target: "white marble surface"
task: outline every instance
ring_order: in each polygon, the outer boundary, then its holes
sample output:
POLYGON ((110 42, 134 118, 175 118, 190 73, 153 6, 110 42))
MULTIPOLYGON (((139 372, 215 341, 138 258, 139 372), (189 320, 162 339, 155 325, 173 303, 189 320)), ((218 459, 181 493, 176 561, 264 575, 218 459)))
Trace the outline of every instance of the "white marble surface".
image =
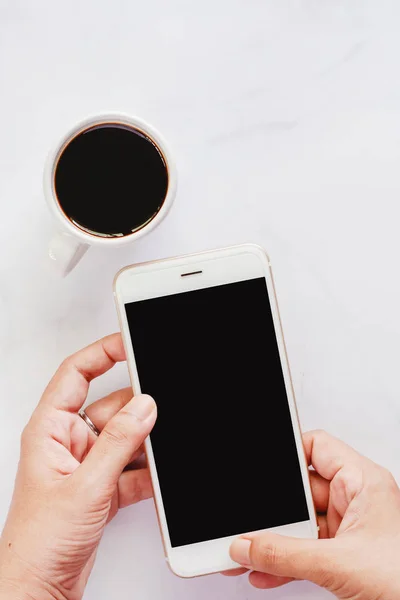
MULTIPOLYGON (((0 310, 0 469, 2 474, 0 520, 5 518, 18 458, 19 435, 55 367, 69 353, 118 327, 110 288, 115 271, 127 263, 248 241, 265 245, 273 261, 278 293, 303 428, 324 427, 387 466, 400 478, 400 404, 398 378, 400 355, 399 209, 400 189, 400 4, 394 0, 204 0, 197 2, 178 0, 95 0, 59 2, 47 0, 0 0, 0 310), (133 246, 115 251, 91 250, 74 273, 62 281, 51 269, 46 253, 53 227, 41 193, 42 168, 49 145, 78 119, 102 110, 117 110, 139 115, 161 129, 175 151, 180 181, 177 201, 167 220, 153 233, 133 246)), ((234 580, 216 576, 186 582, 173 576, 165 566, 152 502, 123 511, 107 529, 85 599, 134 598, 142 600, 246 600, 263 596, 273 599, 322 599, 330 596, 308 584, 298 583, 278 591, 257 592, 242 578, 234 580)), ((123 366, 93 385, 91 400, 128 380, 123 366)))

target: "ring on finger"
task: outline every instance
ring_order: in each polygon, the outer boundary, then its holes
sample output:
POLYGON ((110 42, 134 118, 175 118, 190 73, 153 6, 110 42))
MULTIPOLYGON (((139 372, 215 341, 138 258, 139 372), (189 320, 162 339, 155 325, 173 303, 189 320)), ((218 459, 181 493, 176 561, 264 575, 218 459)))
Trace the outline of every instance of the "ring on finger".
POLYGON ((100 431, 90 418, 86 413, 84 409, 81 409, 78 414, 81 418, 86 424, 89 428, 97 437, 100 435, 100 431))

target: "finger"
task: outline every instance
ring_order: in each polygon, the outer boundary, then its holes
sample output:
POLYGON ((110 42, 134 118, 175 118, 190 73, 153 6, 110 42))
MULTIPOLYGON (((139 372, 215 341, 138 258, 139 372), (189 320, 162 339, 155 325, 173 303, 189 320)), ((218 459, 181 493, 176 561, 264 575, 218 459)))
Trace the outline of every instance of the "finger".
POLYGON ((112 496, 109 513, 108 515, 107 522, 108 523, 114 518, 117 513, 119 509, 119 503, 118 490, 116 489, 112 496))
MULTIPOLYGON (((116 391, 101 399, 96 401, 85 408, 85 412, 101 433, 105 426, 112 417, 131 400, 133 396, 133 392, 131 386, 123 389, 116 391)), ((142 445, 133 455, 130 459, 129 463, 132 463, 141 457, 144 452, 144 446, 142 445)), ((93 444, 97 438, 97 436, 93 432, 90 432, 90 439, 88 443, 88 450, 93 444)), ((140 466, 146 466, 144 464, 140 466)))
POLYGON ((140 469, 147 468, 147 458, 145 452, 144 444, 142 444, 138 450, 134 454, 131 458, 125 470, 136 470, 140 469))
POLYGON ((102 490, 107 494, 113 491, 123 470, 129 462, 132 456, 141 445, 152 429, 156 420, 157 412, 155 402, 149 395, 139 395, 133 399, 124 407, 108 422, 83 462, 75 472, 73 476, 78 483, 88 489, 98 493, 102 490))
POLYGON ((132 399, 133 395, 131 386, 126 388, 115 391, 85 407, 85 412, 95 425, 101 432, 109 420, 132 399))
POLYGON ((289 583, 293 581, 293 578, 285 577, 281 577, 264 573, 254 571, 249 574, 249 582, 255 587, 259 589, 271 589, 276 588, 289 583))
POLYGON ((319 584, 326 575, 335 569, 334 560, 336 556, 334 552, 333 540, 316 540, 292 538, 269 533, 247 535, 234 541, 229 552, 232 559, 247 568, 279 577, 309 580, 319 584))
POLYGON ((317 517, 317 521, 319 529, 319 539, 329 539, 330 537, 327 516, 325 515, 318 515, 317 517))
POLYGON ((224 571, 223 571, 219 574, 226 576, 231 577, 243 575, 244 573, 248 572, 248 569, 244 568, 238 568, 230 570, 224 571))
POLYGON ((314 471, 309 472, 310 477, 310 481, 312 493, 313 498, 316 511, 320 513, 326 513, 328 509, 330 490, 329 482, 314 471))
POLYGON ((366 459, 359 454, 349 446, 343 442, 325 432, 320 430, 304 433, 303 440, 306 457, 309 465, 311 464, 317 472, 326 480, 331 481, 339 470, 347 463, 359 463, 366 459))
MULTIPOLYGON (((328 509, 329 497, 329 483, 314 471, 310 471, 310 481, 315 507, 317 511, 326 513, 328 509)), ((249 578, 251 585, 260 589, 266 589, 285 584, 293 580, 291 579, 279 578, 280 583, 277 583, 276 578, 258 573, 253 578, 253 572, 249 578), (263 575, 263 577, 258 577, 259 575, 263 575)), ((320 539, 330 538, 328 531, 326 517, 322 517, 318 516, 318 524, 320 528, 320 539)), ((249 569, 241 568, 222 572, 223 575, 228 576, 232 576, 241 575, 249 569)))
POLYGON ((58 409, 76 412, 80 409, 86 398, 90 381, 112 368, 116 362, 125 361, 125 352, 120 334, 113 334, 94 343, 66 359, 61 365, 47 387, 40 403, 51 405, 58 409))
POLYGON ((139 469, 122 473, 119 479, 118 484, 119 508, 123 508, 152 497, 153 495, 150 473, 148 469, 139 469))
POLYGON ((328 509, 327 514, 328 534, 330 538, 334 538, 342 522, 342 516, 338 512, 332 501, 330 501, 328 509))

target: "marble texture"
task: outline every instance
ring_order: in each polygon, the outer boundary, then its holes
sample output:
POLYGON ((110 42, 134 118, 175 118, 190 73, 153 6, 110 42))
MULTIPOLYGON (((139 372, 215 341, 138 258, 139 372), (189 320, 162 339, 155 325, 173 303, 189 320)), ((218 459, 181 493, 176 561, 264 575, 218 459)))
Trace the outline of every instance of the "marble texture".
MULTIPOLYGON (((18 458, 19 435, 50 376, 64 356, 118 327, 110 285, 116 270, 129 263, 247 241, 263 244, 271 256, 303 429, 324 427, 388 467, 400 478, 400 404, 398 380, 400 345, 399 219, 400 215, 400 4, 394 0, 205 0, 196 3, 180 0, 52 1, 0 0, 0 309, 0 468, 1 472, 0 521, 5 519, 18 458), (157 230, 134 246, 112 251, 92 249, 71 276, 60 280, 47 258, 47 245, 54 229, 42 195, 42 167, 50 144, 72 124, 86 115, 105 110, 122 111, 143 117, 163 132, 174 151, 179 171, 179 192, 171 213, 157 230)), ((261 593, 251 589, 245 578, 227 579, 217 575, 186 582, 173 576, 165 565, 152 502, 124 510, 107 529, 85 597, 89 600, 136 598, 143 600, 250 600, 264 596, 270 599, 322 599, 332 596, 309 584, 299 582, 281 590, 261 593)), ((90 400, 128 382, 125 365, 93 384, 90 400)))

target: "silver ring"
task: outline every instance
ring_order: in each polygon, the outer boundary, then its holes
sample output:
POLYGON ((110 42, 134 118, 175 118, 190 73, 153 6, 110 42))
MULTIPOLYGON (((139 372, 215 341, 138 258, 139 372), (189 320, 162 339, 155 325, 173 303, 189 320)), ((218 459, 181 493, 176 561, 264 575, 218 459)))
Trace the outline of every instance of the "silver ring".
POLYGON ((97 437, 100 435, 100 431, 86 413, 84 409, 81 409, 78 414, 86 424, 89 428, 97 437))

